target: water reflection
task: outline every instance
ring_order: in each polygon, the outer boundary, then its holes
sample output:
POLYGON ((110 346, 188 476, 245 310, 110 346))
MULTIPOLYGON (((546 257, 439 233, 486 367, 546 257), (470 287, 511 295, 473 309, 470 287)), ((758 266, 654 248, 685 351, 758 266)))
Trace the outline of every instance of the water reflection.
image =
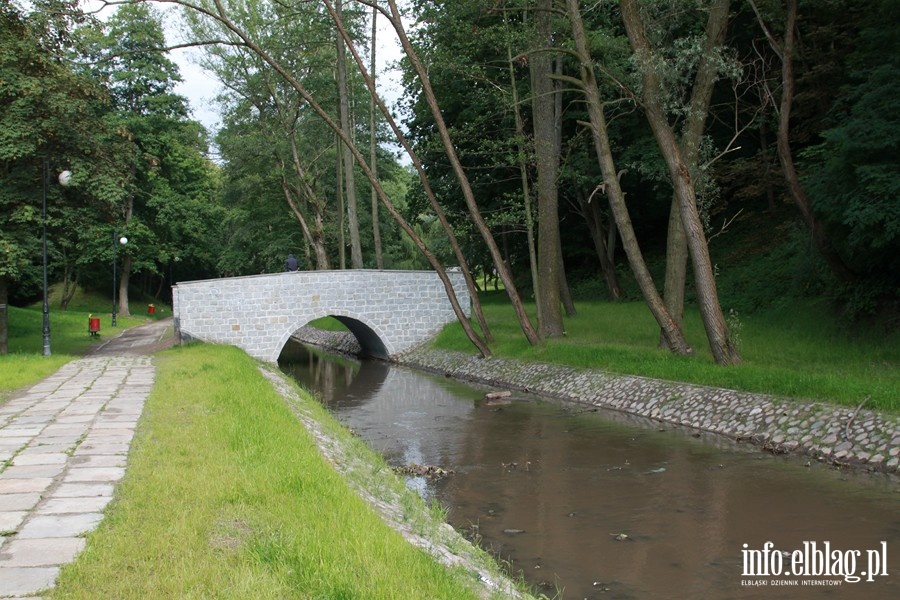
POLYGON ((337 361, 310 353, 298 363, 282 367, 319 395, 337 417, 395 465, 434 464, 456 472, 442 481, 411 478, 409 483, 426 498, 435 498, 448 508, 450 523, 479 540, 547 595, 568 598, 741 598, 774 597, 894 598, 900 593, 896 553, 900 547, 900 516, 896 481, 868 478, 863 482, 846 482, 834 471, 740 449, 722 450, 692 438, 688 432, 624 426, 614 414, 561 406, 516 394, 509 406, 493 407, 483 401, 484 390, 377 362, 337 361), (838 587, 773 587, 773 580, 800 580, 808 578, 742 576, 742 547, 761 550, 769 540, 780 550, 802 549, 804 541, 830 542, 832 549, 862 550, 861 571, 867 551, 888 542, 888 575, 870 583, 843 583, 838 587), (765 589, 742 586, 750 578, 770 583, 765 589))

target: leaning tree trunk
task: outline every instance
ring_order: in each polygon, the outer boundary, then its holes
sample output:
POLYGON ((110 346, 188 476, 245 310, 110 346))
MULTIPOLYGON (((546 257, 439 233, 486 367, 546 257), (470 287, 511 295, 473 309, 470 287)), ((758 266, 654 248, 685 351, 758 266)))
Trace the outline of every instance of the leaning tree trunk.
MULTIPOLYGON (((705 46, 696 75, 681 142, 682 151, 687 167, 692 174, 697 172, 700 143, 705 129, 705 125, 714 86, 717 79, 717 70, 711 54, 723 43, 727 26, 730 0, 715 0, 710 8, 705 35, 705 46)), ((681 217, 678 197, 673 193, 668 229, 664 297, 669 312, 679 325, 683 325, 684 299, 687 275, 688 248, 681 217)), ((664 339, 661 335, 661 345, 665 345, 664 339)))
POLYGON ((601 268, 610 296, 614 300, 620 300, 622 296, 622 291, 615 272, 615 266, 610 257, 610 253, 607 246, 606 233, 604 229, 599 204, 592 198, 586 198, 584 192, 579 188, 577 192, 580 208, 589 230, 601 268))
MULTIPOLYGON (((493 341, 493 337, 484 315, 482 306, 478 295, 479 289, 471 273, 462 249, 450 224, 432 189, 423 165, 383 101, 378 95, 373 77, 367 70, 347 31, 330 2, 325 0, 324 4, 335 22, 339 32, 342 36, 356 63, 359 71, 380 111, 396 137, 397 142, 404 148, 419 176, 425 194, 440 223, 463 273, 470 296, 471 305, 485 341, 489 343, 493 341)), ((378 8, 372 5, 373 10, 378 8)))
POLYGON ((572 80, 584 93, 590 119, 590 127, 598 160, 604 179, 603 185, 632 271, 650 310, 666 338, 668 348, 675 353, 683 355, 691 354, 692 350, 683 334, 681 327, 671 318, 655 285, 641 253, 633 228, 615 167, 610 148, 605 117, 582 19, 578 0, 565 0, 581 68, 581 80, 572 80))
POLYGON ((496 269, 504 285, 520 326, 526 338, 532 346, 540 343, 540 337, 534 328, 526 311, 511 273, 504 261, 495 240, 482 216, 468 179, 463 169, 438 103, 426 69, 407 36, 396 0, 388 0, 390 14, 379 8, 390 21, 398 36, 405 53, 421 83, 424 95, 436 125, 445 153, 460 186, 471 220, 487 246, 496 269))
POLYGON ((300 158, 300 154, 296 139, 295 132, 291 131, 288 136, 290 144, 292 164, 299 188, 313 211, 313 227, 307 227, 307 222, 298 206, 295 207, 291 200, 292 196, 287 189, 285 193, 286 199, 301 225, 316 258, 316 270, 328 270, 330 266, 327 250, 325 246, 324 219, 325 200, 314 190, 308 180, 308 174, 300 158))
MULTIPOLYGON (((641 68, 642 74, 644 111, 667 167, 675 193, 679 201, 679 208, 693 268, 701 315, 711 351, 718 364, 731 365, 741 363, 740 354, 728 334, 728 328, 720 305, 708 247, 696 202, 696 198, 690 172, 673 131, 665 115, 660 97, 661 83, 658 74, 653 68, 641 68)), ((649 58, 651 51, 637 7, 634 0, 620 0, 622 19, 633 49, 641 61, 649 58)))

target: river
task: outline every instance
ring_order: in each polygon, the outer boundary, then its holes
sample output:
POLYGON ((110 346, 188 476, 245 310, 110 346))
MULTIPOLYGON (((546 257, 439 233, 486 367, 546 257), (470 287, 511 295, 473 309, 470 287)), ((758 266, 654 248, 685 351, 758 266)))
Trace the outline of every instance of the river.
POLYGON ((446 477, 407 476, 407 483, 426 500, 445 506, 449 524, 508 564, 510 575, 522 578, 547 597, 643 599, 696 598, 900 598, 900 486, 894 477, 833 469, 798 457, 775 456, 724 439, 608 411, 547 401, 519 393, 498 401, 485 400, 486 389, 380 362, 349 360, 311 350, 280 366, 318 396, 336 417, 395 466, 432 465, 451 472, 446 477))

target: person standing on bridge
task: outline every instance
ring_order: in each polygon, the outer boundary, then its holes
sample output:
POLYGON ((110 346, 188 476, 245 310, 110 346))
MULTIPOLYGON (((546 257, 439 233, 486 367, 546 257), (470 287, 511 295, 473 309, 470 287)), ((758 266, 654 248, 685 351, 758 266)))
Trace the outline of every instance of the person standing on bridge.
POLYGON ((289 254, 285 262, 285 271, 292 272, 298 270, 298 262, 293 254, 289 254))

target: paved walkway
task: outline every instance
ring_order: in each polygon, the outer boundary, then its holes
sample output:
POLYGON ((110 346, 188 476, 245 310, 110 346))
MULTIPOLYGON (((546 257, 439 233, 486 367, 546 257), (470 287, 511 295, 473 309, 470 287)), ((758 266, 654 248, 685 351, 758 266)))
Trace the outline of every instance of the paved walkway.
POLYGON ((0 405, 0 598, 36 598, 40 591, 53 586, 62 565, 73 560, 85 546, 85 535, 101 521, 103 508, 112 500, 115 485, 124 475, 128 450, 146 399, 153 385, 155 372, 149 353, 166 345, 164 339, 171 330, 172 320, 162 320, 127 331, 96 349, 89 356, 68 363, 56 373, 0 405))

